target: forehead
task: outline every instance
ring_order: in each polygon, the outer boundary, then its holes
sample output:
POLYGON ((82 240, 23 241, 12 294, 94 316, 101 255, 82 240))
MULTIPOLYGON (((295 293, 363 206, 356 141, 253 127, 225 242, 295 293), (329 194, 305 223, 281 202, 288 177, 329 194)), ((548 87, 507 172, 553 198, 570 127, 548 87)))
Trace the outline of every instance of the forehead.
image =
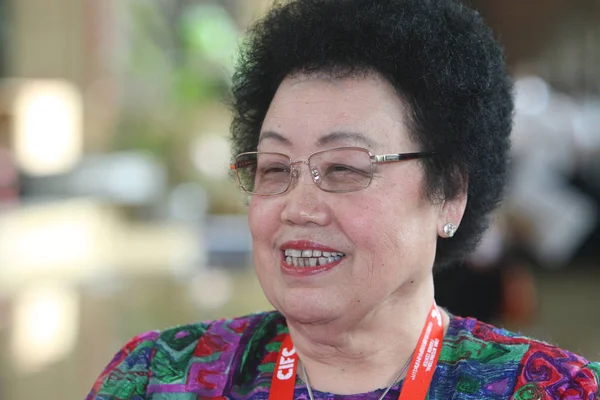
POLYGON ((335 145, 356 145, 374 150, 385 148, 410 145, 410 141, 405 121, 405 104, 387 81, 374 74, 360 77, 334 78, 325 76, 301 75, 286 78, 277 90, 264 121, 261 132, 259 147, 272 146, 297 146, 319 147, 335 145))

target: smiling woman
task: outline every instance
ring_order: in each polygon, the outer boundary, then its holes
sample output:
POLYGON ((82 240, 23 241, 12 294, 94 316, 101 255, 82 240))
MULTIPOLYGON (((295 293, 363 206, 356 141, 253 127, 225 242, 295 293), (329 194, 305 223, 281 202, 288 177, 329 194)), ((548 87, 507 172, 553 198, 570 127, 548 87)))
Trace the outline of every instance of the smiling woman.
MULTIPOLYGON (((327 340, 338 328, 340 333, 352 326, 360 327, 364 322, 372 323, 381 318, 392 322, 402 303, 422 310, 414 315, 414 325, 421 325, 431 303, 433 288, 427 278, 433 265, 437 238, 447 221, 460 222, 465 204, 465 195, 442 203, 430 201, 422 191, 424 175, 422 167, 415 161, 385 164, 371 164, 370 153, 415 152, 419 149, 410 137, 403 116, 404 105, 387 82, 375 75, 330 79, 302 74, 284 79, 275 95, 262 125, 262 131, 278 132, 278 136, 269 135, 258 140, 259 160, 262 151, 284 153, 295 159, 308 156, 308 174, 299 162, 286 175, 289 188, 282 196, 253 196, 250 201, 249 219, 254 245, 254 256, 257 273, 268 300, 285 316, 292 332, 297 319, 304 324, 316 323, 324 328, 322 338, 311 337, 311 341, 327 340), (315 270, 288 264, 281 254, 287 250, 310 251, 324 249, 344 256, 315 270), (361 170, 358 186, 355 179, 345 181, 348 172, 338 171, 341 165, 351 165, 347 170, 361 170), (332 181, 345 194, 327 193, 332 181), (357 150, 351 146, 368 144, 369 149, 357 150), (322 167, 329 164, 337 166, 335 173, 322 167), (334 132, 358 132, 354 135, 338 135, 334 132), (430 292, 418 302, 419 292, 430 292), (397 304, 390 308, 391 299, 397 304)), ((255 191, 261 189, 261 166, 259 161, 255 179, 255 191)), ((398 332, 393 323, 387 322, 391 332, 398 332)), ((406 349, 406 359, 414 345, 406 349)), ((402 313, 408 318, 414 313, 402 313)), ((420 327, 413 333, 418 337, 420 327)))
POLYGON ((120 351, 95 384, 87 399, 184 399, 191 398, 264 399, 511 399, 597 398, 600 366, 562 349, 465 318, 451 315, 435 305, 432 272, 470 253, 487 227, 489 215, 501 198, 505 182, 512 113, 511 84, 506 72, 501 48, 477 14, 454 0, 295 0, 278 5, 249 31, 234 78, 232 131, 236 154, 232 165, 242 190, 250 194, 249 215, 256 272, 266 296, 277 310, 228 320, 212 321, 137 336, 120 351))

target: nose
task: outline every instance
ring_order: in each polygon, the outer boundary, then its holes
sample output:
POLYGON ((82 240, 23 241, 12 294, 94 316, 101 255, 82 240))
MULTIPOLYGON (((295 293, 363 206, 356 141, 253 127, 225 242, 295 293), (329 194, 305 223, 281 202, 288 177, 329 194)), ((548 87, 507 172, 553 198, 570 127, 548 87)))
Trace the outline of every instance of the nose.
POLYGON ((321 226, 328 224, 331 218, 331 210, 329 206, 327 198, 331 195, 323 191, 316 185, 318 178, 314 176, 313 171, 309 171, 309 173, 302 173, 301 166, 304 163, 308 169, 308 163, 304 162, 298 162, 293 167, 293 178, 290 187, 287 192, 283 194, 284 205, 281 211, 281 222, 292 225, 302 225, 313 224, 321 226))

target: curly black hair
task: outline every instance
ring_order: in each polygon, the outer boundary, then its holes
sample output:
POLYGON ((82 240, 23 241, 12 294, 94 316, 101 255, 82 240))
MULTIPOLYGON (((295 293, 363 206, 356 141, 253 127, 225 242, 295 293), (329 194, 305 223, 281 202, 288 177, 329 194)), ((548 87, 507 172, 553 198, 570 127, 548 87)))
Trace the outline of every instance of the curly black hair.
POLYGON ((250 28, 242 45, 232 87, 232 106, 234 114, 231 129, 234 154, 256 150, 262 123, 276 91, 284 78, 296 74, 326 74, 338 78, 376 73, 387 80, 407 105, 410 133, 422 149, 440 154, 422 161, 426 175, 425 190, 432 202, 457 197, 468 182, 468 201, 460 228, 452 239, 438 239, 435 267, 439 267, 461 259, 475 248, 488 225, 491 213, 501 200, 506 182, 513 114, 513 86, 507 70, 502 47, 478 13, 455 0, 293 0, 276 3, 267 15, 250 28))

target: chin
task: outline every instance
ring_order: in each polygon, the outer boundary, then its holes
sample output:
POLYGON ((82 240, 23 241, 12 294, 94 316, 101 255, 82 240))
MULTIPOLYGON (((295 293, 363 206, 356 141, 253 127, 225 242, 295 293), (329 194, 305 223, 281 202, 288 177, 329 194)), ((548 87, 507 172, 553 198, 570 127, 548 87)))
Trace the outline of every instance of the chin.
POLYGON ((344 314, 339 306, 334 305, 332 301, 328 301, 318 294, 308 291, 300 289, 292 289, 287 292, 284 298, 277 302, 271 302, 275 308, 283 314, 285 318, 303 324, 315 324, 326 323, 337 319, 343 316, 344 314))

